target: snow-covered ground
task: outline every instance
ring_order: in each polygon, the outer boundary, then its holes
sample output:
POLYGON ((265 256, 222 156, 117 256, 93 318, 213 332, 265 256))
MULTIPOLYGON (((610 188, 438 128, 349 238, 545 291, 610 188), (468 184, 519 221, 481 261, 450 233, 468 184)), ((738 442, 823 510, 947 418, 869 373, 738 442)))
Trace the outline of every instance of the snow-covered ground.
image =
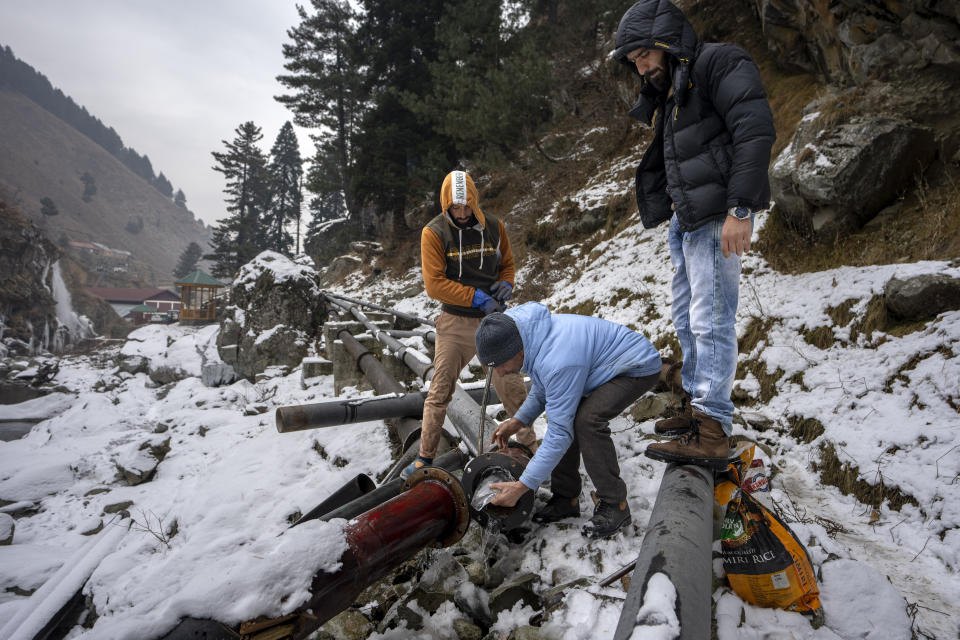
MULTIPOLYGON (((13 544, 0 547, 0 627, 27 610, 27 593, 40 587, 92 539, 86 533, 122 525, 115 509, 126 508, 135 524, 102 559, 86 587, 100 616, 93 628, 74 627, 68 638, 157 638, 184 616, 211 617, 230 623, 289 612, 305 599, 309 579, 318 571, 334 569, 343 547, 342 520, 287 529, 291 515, 306 512, 359 472, 374 477, 392 464, 386 426, 381 421, 279 435, 274 427, 273 408, 333 397, 333 379, 321 376, 302 389, 299 370, 213 389, 200 384, 200 363, 213 357, 216 327, 188 328, 172 325, 136 330, 121 351, 180 371, 184 379, 158 388, 144 373, 124 373, 105 355, 62 358, 55 382, 68 390, 41 401, 0 407, 0 419, 42 418, 23 439, 0 443, 0 496, 3 512, 16 513, 13 544), (145 474, 157 467, 150 480, 130 486, 119 469, 145 474)), ((740 410, 751 419, 735 425, 735 433, 759 442, 770 451, 763 454, 773 473, 770 498, 795 516, 791 526, 807 548, 819 577, 826 625, 816 630, 799 614, 750 606, 724 587, 715 593, 718 638, 875 639, 956 638, 960 629, 960 375, 960 312, 947 312, 905 337, 850 336, 854 320, 833 330, 836 342, 825 350, 806 343, 803 332, 833 323, 825 311, 851 299, 850 314, 856 318, 890 277, 927 273, 960 274, 960 269, 934 262, 838 270, 797 276, 775 273, 759 257, 749 256, 742 284, 739 331, 762 321, 767 330, 743 360, 777 375, 775 396, 760 403, 760 382, 751 373, 737 384, 748 398, 740 410), (862 480, 900 490, 918 503, 875 510, 819 480, 821 444, 831 441, 839 459, 859 468, 862 480), (798 417, 818 419, 825 431, 808 443, 789 436, 790 426, 798 417)), ((669 267, 665 229, 642 231, 638 224, 585 252, 575 245, 559 250, 568 264, 545 303, 555 310, 594 301, 596 315, 632 326, 653 339, 670 334, 669 267)), ((580 520, 535 528, 522 545, 522 572, 536 573, 548 587, 554 580, 605 576, 636 558, 664 466, 641 455, 653 430, 653 420, 637 423, 627 412, 611 423, 635 524, 611 540, 587 541, 578 530, 591 514, 585 506, 580 520)), ((569 591, 565 604, 541 630, 545 638, 610 638, 619 618, 623 589, 589 586, 569 591)), ((428 317, 437 306, 423 294, 398 301, 394 294, 419 280, 418 269, 399 280, 377 280, 361 297, 428 317)), ((442 607, 425 622, 419 637, 453 638, 453 607, 442 607)), ((494 628, 503 631, 526 623, 533 610, 518 608, 503 614, 494 628)), ((670 581, 651 592, 646 612, 671 602, 670 581)), ((360 297, 359 275, 344 282, 343 293, 360 297)), ((665 617, 656 637, 674 638, 675 624, 665 617)), ((418 637, 406 629, 371 637, 418 637)), ((520 269, 518 293, 522 296, 525 271, 520 269)), ((541 436, 546 426, 542 418, 535 426, 541 436)))

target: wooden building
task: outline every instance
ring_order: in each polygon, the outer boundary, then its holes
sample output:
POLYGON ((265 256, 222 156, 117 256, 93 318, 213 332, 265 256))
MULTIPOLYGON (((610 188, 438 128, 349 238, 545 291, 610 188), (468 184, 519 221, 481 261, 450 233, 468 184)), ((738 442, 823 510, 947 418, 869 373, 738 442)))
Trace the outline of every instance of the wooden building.
POLYGON ((181 288, 181 296, 180 321, 184 324, 207 324, 215 321, 218 302, 221 296, 221 289, 226 288, 227 284, 220 282, 199 269, 176 281, 175 285, 181 288))

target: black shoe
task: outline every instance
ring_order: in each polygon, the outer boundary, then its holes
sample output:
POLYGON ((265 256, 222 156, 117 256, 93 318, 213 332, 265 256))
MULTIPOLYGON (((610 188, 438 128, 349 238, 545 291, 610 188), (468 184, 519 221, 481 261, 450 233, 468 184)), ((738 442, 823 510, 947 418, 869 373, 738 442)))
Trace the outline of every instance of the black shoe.
POLYGON ((580 513, 578 498, 569 498, 556 495, 553 495, 542 509, 535 512, 531 518, 534 522, 543 524, 555 522, 566 518, 579 517, 580 513))
POLYGON ((582 529, 582 534, 590 538, 608 538, 631 522, 631 514, 628 506, 625 501, 618 504, 601 500, 597 505, 592 518, 582 529))

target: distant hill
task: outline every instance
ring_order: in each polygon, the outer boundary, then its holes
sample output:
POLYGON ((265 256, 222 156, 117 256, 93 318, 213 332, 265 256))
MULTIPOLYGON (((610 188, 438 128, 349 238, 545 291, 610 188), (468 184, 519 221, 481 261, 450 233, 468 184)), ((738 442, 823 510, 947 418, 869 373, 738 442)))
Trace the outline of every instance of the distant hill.
MULTIPOLYGON (((158 185, 135 172, 104 147, 55 114, 41 106, 6 82, 0 90, 0 187, 20 210, 43 228, 50 239, 62 245, 68 241, 88 243, 96 242, 131 254, 129 271, 119 273, 112 271, 104 286, 161 286, 172 282, 172 272, 180 255, 192 241, 204 248, 209 246, 210 231, 187 209, 176 205, 164 192, 169 183, 158 185), (51 216, 41 214, 44 199, 53 204, 59 214, 51 216)), ((105 125, 82 109, 87 118, 85 128, 94 132, 105 125)), ((122 147, 130 157, 146 158, 122 147)), ((76 105, 56 91, 69 104, 76 105)))

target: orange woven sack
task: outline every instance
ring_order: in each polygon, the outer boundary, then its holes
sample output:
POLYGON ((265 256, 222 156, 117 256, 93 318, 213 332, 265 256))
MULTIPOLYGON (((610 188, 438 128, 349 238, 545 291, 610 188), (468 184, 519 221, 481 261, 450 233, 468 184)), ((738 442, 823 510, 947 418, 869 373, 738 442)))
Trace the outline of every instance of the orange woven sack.
POLYGON ((745 601, 760 606, 780 608, 792 611, 815 613, 820 607, 819 592, 811 562, 805 548, 785 522, 740 488, 740 480, 744 469, 748 468, 753 457, 754 444, 740 446, 734 460, 728 465, 727 478, 715 485, 715 497, 718 503, 726 509, 720 532, 723 563, 732 590, 745 601))

